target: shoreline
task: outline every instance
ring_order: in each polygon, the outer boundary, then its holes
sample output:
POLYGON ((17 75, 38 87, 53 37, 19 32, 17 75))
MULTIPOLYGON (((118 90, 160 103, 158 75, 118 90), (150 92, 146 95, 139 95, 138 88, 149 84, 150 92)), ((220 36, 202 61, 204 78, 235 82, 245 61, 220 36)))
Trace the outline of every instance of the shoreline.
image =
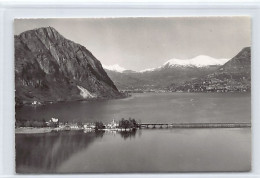
POLYGON ((127 98, 132 96, 119 96, 115 97, 102 97, 92 98, 82 99, 84 98, 76 99, 66 100, 50 101, 52 100, 46 101, 36 101, 40 103, 41 104, 32 104, 33 101, 22 101, 25 103, 18 103, 20 104, 15 103, 15 107, 32 106, 32 107, 35 106, 49 105, 54 104, 68 102, 85 101, 85 102, 102 101, 116 99, 122 99, 127 98))
POLYGON ((42 128, 30 127, 18 127, 20 128, 15 128, 15 134, 33 134, 44 133, 48 133, 54 130, 53 128, 46 127, 42 128))
MULTIPOLYGON (((207 128, 251 128, 251 123, 177 123, 175 124, 140 124, 138 128, 135 129, 182 129, 202 128, 200 129, 207 128)), ((18 127, 20 128, 15 128, 15 134, 32 134, 49 133, 53 131, 96 131, 95 129, 71 128, 73 129, 68 130, 60 128, 56 128, 44 127, 40 128, 34 127, 18 127)), ((108 128, 104 129, 98 129, 97 131, 132 131, 132 129, 128 128, 124 129, 124 128, 108 128)))

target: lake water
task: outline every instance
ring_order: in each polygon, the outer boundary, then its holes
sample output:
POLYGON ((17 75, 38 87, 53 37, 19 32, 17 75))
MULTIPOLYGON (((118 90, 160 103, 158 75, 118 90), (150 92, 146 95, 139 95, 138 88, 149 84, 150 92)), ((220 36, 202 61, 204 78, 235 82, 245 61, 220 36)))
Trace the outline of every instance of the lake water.
MULTIPOLYGON (((16 134, 16 171, 19 173, 79 173, 134 172, 172 172, 195 171, 249 171, 251 167, 251 128, 205 128, 203 129, 142 129, 135 132, 92 132, 74 131, 56 132, 41 134, 16 134)), ((122 117, 126 118, 131 117, 144 122, 153 123, 192 122, 250 122, 250 94, 232 93, 226 93, 222 94, 218 93, 167 93, 161 94, 149 93, 147 94, 137 94, 130 98, 114 100, 87 102, 76 102, 60 103, 36 107, 23 107, 16 110, 16 117, 27 119, 38 119, 56 117, 64 121, 81 121, 85 122, 96 121, 110 122, 114 118, 118 120, 122 117)))
POLYGON ((143 94, 136 94, 129 98, 121 99, 88 102, 86 101, 81 101, 58 103, 34 107, 30 106, 26 106, 16 109, 16 117, 21 119, 30 120, 40 120, 44 119, 48 120, 53 117, 58 118, 62 121, 80 121, 84 122, 101 121, 107 123, 112 121, 113 119, 118 120, 131 117, 136 119, 138 121, 145 123, 164 123, 181 122, 181 123, 194 122, 250 122, 251 112, 251 101, 250 94, 246 93, 157 93, 147 93, 143 94))
POLYGON ((89 172, 93 173, 97 172, 101 173, 114 172, 166 172, 199 171, 250 171, 251 149, 250 145, 251 141, 251 133, 249 128, 238 129, 236 128, 219 128, 217 129, 147 129, 138 130, 134 133, 125 132, 125 133, 112 133, 107 132, 101 133, 86 133, 77 131, 29 135, 16 134, 16 171, 19 173, 82 173, 89 172))

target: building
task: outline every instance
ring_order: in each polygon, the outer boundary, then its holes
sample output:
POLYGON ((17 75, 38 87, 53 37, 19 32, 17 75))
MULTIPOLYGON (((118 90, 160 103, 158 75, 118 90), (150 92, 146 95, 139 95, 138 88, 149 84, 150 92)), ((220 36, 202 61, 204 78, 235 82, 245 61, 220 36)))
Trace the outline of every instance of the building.
POLYGON ((107 124, 106 128, 110 129, 114 129, 118 127, 120 125, 116 122, 115 122, 114 118, 113 121, 111 123, 107 124))
POLYGON ((95 124, 93 123, 87 123, 83 125, 84 129, 88 130, 95 129, 95 124))
POLYGON ((46 121, 47 125, 47 126, 52 127, 58 127, 59 125, 59 119, 57 118, 51 118, 47 123, 46 121))

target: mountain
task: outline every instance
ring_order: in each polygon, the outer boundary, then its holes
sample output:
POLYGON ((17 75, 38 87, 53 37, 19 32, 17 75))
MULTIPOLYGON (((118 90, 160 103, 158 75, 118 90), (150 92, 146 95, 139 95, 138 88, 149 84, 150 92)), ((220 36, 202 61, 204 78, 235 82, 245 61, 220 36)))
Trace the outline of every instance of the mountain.
POLYGON ((190 59, 171 59, 167 61, 161 66, 156 68, 152 68, 146 69, 140 71, 141 73, 148 72, 158 71, 163 69, 166 68, 188 68, 186 67, 193 68, 200 68, 216 66, 220 66, 227 62, 230 59, 224 59, 226 58, 219 59, 213 58, 209 56, 204 55, 200 55, 190 59))
POLYGON ((122 67, 117 64, 113 65, 108 65, 110 66, 103 65, 103 68, 108 70, 122 73, 122 72, 126 71, 126 69, 122 67))
POLYGON ((150 72, 160 69, 160 67, 158 68, 148 68, 140 71, 140 73, 149 72, 150 72))
POLYGON ((199 55, 199 56, 189 59, 172 59, 166 62, 165 62, 163 66, 174 67, 193 67, 204 67, 222 65, 228 61, 230 59, 219 59, 213 58, 209 56, 203 55, 199 55))
MULTIPOLYGON (((149 87, 152 86, 152 89, 166 89, 173 81, 177 84, 181 83, 185 81, 201 77, 211 73, 216 70, 219 66, 217 65, 207 66, 203 67, 189 66, 179 66, 174 65, 174 66, 166 64, 157 69, 152 71, 148 71, 140 73, 139 79, 144 79, 148 81, 151 81, 153 83, 148 84, 149 87)), ((145 85, 147 85, 146 82, 145 85)))
POLYGON ((221 73, 226 72, 232 73, 234 75, 237 73, 241 74, 242 73, 246 76, 251 78, 251 48, 249 47, 245 47, 247 48, 242 49, 238 54, 229 61, 226 63, 220 68, 219 69, 217 73, 221 73))
POLYGON ((148 90, 167 89, 168 86, 173 83, 173 80, 177 85, 185 81, 204 76, 213 72, 226 62, 229 59, 217 59, 207 56, 200 55, 194 58, 185 60, 177 59, 173 59, 169 60, 162 65, 156 68, 148 69, 143 70, 139 72, 128 72, 125 69, 123 72, 111 71, 106 70, 109 76, 120 90, 148 90))
POLYGON ((26 103, 30 103, 33 101, 45 102, 43 101, 57 101, 72 100, 94 98, 105 98, 118 97, 121 95, 111 79, 110 79, 99 61, 94 57, 92 53, 83 46, 65 38, 52 27, 47 27, 26 31, 14 37, 15 43, 15 88, 16 102, 17 104, 26 103))
POLYGON ((242 49, 239 53, 230 60, 220 67, 215 71, 203 77, 193 80, 187 81, 177 86, 174 82, 170 87, 170 90, 175 91, 216 91, 220 92, 237 91, 243 92, 251 90, 251 47, 247 47, 242 49))

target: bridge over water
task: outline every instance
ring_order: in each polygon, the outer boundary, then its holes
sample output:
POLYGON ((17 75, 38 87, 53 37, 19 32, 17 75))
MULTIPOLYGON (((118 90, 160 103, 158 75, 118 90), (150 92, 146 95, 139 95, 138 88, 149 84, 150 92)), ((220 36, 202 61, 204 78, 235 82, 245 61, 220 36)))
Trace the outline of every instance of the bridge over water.
POLYGON ((166 123, 141 123, 137 125, 141 128, 246 128, 251 127, 251 123, 170 123, 172 124, 166 123))

